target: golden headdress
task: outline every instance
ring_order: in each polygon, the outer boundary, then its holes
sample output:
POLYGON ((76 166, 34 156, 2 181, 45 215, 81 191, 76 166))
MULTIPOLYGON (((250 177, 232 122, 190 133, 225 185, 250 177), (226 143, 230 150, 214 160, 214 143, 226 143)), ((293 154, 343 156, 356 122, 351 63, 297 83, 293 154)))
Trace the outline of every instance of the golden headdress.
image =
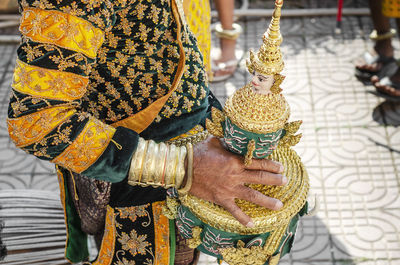
POLYGON ((263 36, 263 43, 258 52, 256 53, 250 50, 250 59, 246 63, 248 69, 251 74, 256 71, 262 74, 268 75, 272 75, 279 74, 283 70, 284 64, 280 47, 281 42, 282 44, 282 37, 280 31, 280 25, 281 9, 283 4, 283 0, 275 0, 275 9, 272 18, 271 22, 267 31, 263 36))
POLYGON ((290 107, 284 96, 278 93, 274 93, 266 95, 258 94, 253 92, 250 85, 246 85, 235 92, 225 103, 224 109, 226 116, 230 118, 232 122, 241 128, 241 129, 255 133, 262 134, 271 133, 283 128, 290 115, 290 107))

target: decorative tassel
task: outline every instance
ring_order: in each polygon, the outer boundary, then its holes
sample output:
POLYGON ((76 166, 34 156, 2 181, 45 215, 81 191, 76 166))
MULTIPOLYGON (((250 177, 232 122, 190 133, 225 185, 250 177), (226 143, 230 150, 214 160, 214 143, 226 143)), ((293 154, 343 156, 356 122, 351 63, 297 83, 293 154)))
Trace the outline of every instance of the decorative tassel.
POLYGON ((176 219, 178 215, 178 207, 180 204, 176 198, 171 197, 167 196, 166 200, 166 204, 162 207, 163 215, 164 215, 169 219, 176 219))

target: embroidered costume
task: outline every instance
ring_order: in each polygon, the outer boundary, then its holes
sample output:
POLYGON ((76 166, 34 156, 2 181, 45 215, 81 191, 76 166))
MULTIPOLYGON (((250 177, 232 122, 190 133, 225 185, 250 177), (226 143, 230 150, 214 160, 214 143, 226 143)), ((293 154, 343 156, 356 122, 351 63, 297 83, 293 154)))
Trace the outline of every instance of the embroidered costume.
POLYGON ((75 263, 86 260, 88 256, 86 241, 87 234, 93 234, 100 244, 100 254, 94 264, 174 264, 174 225, 162 213, 166 192, 164 188, 144 187, 128 185, 128 175, 131 165, 131 159, 139 143, 139 137, 160 142, 176 138, 183 134, 191 139, 203 130, 204 122, 211 105, 218 103, 209 92, 201 53, 197 47, 196 40, 186 25, 180 0, 20 0, 22 43, 19 47, 8 114, 8 126, 10 136, 17 146, 28 153, 56 164, 67 227, 66 258, 75 263))

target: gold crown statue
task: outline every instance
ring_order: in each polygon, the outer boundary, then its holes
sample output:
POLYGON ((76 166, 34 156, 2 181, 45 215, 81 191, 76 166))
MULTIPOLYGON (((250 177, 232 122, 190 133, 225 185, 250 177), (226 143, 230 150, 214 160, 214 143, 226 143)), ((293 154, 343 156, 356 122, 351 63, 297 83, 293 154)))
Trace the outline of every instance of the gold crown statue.
POLYGON ((280 257, 289 251, 295 233, 298 220, 300 216, 307 212, 307 198, 309 187, 308 175, 300 158, 291 147, 299 142, 302 134, 296 134, 302 121, 288 122, 290 111, 289 104, 281 93, 280 85, 285 77, 280 74, 284 66, 280 46, 282 39, 279 26, 283 0, 276 0, 274 13, 268 29, 264 35, 262 45, 257 53, 251 51, 247 66, 250 73, 254 75, 251 82, 238 90, 229 98, 225 104, 223 112, 215 108, 212 109, 212 118, 206 120, 206 126, 208 131, 215 136, 223 138, 225 145, 230 151, 245 156, 245 164, 251 163, 252 158, 262 159, 267 158, 282 163, 285 169, 284 174, 288 179, 288 183, 284 186, 274 186, 249 184, 250 187, 267 196, 279 199, 284 205, 279 211, 273 211, 241 199, 234 200, 237 204, 254 221, 254 227, 245 227, 240 223, 227 211, 218 205, 203 200, 189 194, 180 198, 181 204, 179 211, 177 223, 181 232, 188 234, 187 239, 201 251, 225 261, 231 265, 276 265, 279 261, 280 257))
POLYGON ((281 9, 283 4, 283 0, 279 0, 275 2, 275 8, 269 28, 264 34, 262 39, 263 43, 257 53, 250 51, 250 57, 246 62, 249 72, 257 78, 258 75, 266 79, 270 78, 273 82, 264 86, 260 85, 254 84, 254 77, 252 82, 235 92, 227 101, 224 108, 226 116, 230 118, 232 122, 244 130, 260 134, 271 133, 283 128, 290 115, 290 107, 283 95, 279 93, 283 90, 279 87, 285 77, 279 73, 283 70, 284 64, 280 47, 282 41, 282 37, 280 31, 280 25, 281 9), (265 93, 259 91, 264 89, 265 93))

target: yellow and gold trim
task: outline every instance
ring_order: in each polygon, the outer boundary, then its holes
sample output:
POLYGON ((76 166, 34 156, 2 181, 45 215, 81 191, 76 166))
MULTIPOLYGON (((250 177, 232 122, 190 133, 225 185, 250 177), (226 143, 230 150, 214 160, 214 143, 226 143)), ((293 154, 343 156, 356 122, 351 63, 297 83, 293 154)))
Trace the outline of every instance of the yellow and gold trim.
MULTIPOLYGON (((69 239, 69 232, 67 218, 65 196, 65 191, 64 180, 65 182, 64 176, 57 166, 56 167, 56 171, 58 178, 60 194, 60 200, 63 208, 64 214, 64 221, 66 226, 66 239, 65 243, 64 252, 65 254, 67 252, 67 248, 69 239)), ((68 260, 66 257, 65 258, 68 260)), ((69 261, 72 263, 70 260, 69 261)))
POLYGON ((111 264, 113 257, 115 249, 115 240, 116 236, 115 217, 114 210, 111 206, 107 206, 106 220, 105 225, 104 235, 103 237, 101 246, 98 257, 92 264, 93 265, 107 265, 111 264))
POLYGON ((81 53, 91 58, 95 58, 98 50, 104 41, 104 33, 102 30, 95 27, 89 22, 81 18, 54 10, 44 10, 36 8, 25 8, 22 14, 20 28, 20 32, 26 37, 36 42, 52 44, 81 53))
POLYGON ((70 107, 60 106, 46 109, 30 114, 16 118, 11 119, 11 117, 7 120, 9 135, 17 147, 24 147, 29 145, 40 141, 44 137, 48 134, 56 127, 64 121, 76 113, 76 110, 70 107))
POLYGON ((100 122, 94 118, 90 118, 83 130, 73 142, 70 146, 69 146, 58 156, 52 160, 52 162, 77 173, 81 173, 93 164, 104 151, 107 147, 115 132, 115 129, 110 126, 100 122))
POLYGON ((152 203, 155 234, 155 254, 156 252, 154 264, 169 264, 170 255, 169 226, 169 219, 162 213, 165 206, 165 201, 152 203))
POLYGON ((18 92, 44 98, 58 100, 70 101, 78 99, 82 97, 86 91, 86 87, 89 81, 88 77, 84 77, 76 74, 54 70, 52 70, 27 64, 17 59, 12 86, 18 92))

